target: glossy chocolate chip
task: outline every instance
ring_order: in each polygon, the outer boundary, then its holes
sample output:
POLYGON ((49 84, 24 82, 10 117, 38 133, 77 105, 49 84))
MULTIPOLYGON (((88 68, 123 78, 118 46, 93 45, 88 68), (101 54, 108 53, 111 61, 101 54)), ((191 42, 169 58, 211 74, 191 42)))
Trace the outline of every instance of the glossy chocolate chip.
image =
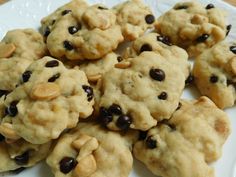
POLYGON ((68 28, 68 32, 73 35, 74 34, 79 31, 79 28, 75 26, 71 26, 68 28))
POLYGON ((189 7, 186 5, 182 5, 174 8, 176 9, 174 10, 178 10, 187 9, 189 7))
POLYGON ((13 117, 17 115, 18 111, 17 107, 18 101, 14 101, 10 103, 9 107, 6 108, 5 113, 5 114, 10 116, 13 117))
POLYGON ((159 81, 163 81, 165 78, 165 72, 164 71, 160 69, 156 69, 152 68, 151 70, 150 68, 149 74, 152 79, 159 81))
POLYGON ((103 10, 108 10, 108 8, 100 6, 98 6, 98 9, 103 10))
POLYGON ((194 76, 190 74, 186 80, 185 81, 185 85, 189 85, 193 83, 194 81, 194 76))
POLYGON ((154 137, 150 136, 146 139, 146 145, 148 149, 155 149, 157 146, 157 141, 152 138, 154 137))
POLYGON ((151 14, 149 14, 145 16, 145 20, 147 24, 151 24, 154 23, 155 19, 155 17, 151 14))
POLYGON ((236 46, 230 46, 230 51, 234 53, 235 55, 236 53, 236 46))
POLYGON ((101 107, 99 111, 99 119, 102 124, 106 126, 108 124, 113 120, 112 114, 109 112, 109 110, 104 107, 101 107))
POLYGON ((82 86, 83 90, 87 93, 87 100, 90 101, 92 100, 94 95, 93 94, 93 88, 89 86, 85 85, 82 86))
POLYGON ((120 56, 118 56, 117 59, 118 62, 120 62, 124 59, 120 56))
POLYGON ((14 160, 15 160, 16 164, 21 165, 26 165, 28 163, 29 159, 29 152, 28 151, 26 152, 21 155, 15 157, 14 160))
POLYGON ((212 83, 217 83, 218 81, 218 76, 217 76, 213 74, 212 76, 211 74, 210 81, 212 83))
POLYGON ((172 45, 169 37, 165 36, 157 36, 157 41, 159 41, 169 46, 171 46, 172 45))
POLYGON ((45 65, 45 67, 55 67, 59 66, 59 62, 56 60, 52 60, 48 61, 45 65))
POLYGON ((10 93, 8 92, 10 91, 5 90, 0 90, 0 97, 5 96, 10 93))
POLYGON ((60 171, 65 174, 67 174, 73 170, 76 166, 78 163, 79 162, 75 161, 77 160, 71 157, 64 157, 59 163, 60 167, 60 171))
POLYGON ((122 113, 122 108, 120 106, 116 104, 112 104, 109 108, 108 111, 113 114, 117 115, 121 115, 122 113))
POLYGON ((23 83, 28 82, 29 78, 30 79, 32 72, 33 71, 25 71, 22 75, 22 81, 25 82, 23 83))
POLYGON ((62 11, 61 15, 63 16, 73 11, 69 10, 65 10, 63 11, 62 11))
POLYGON ((122 116, 119 116, 118 120, 117 118, 116 126, 122 130, 126 130, 129 129, 130 126, 132 122, 132 120, 129 116, 125 115, 120 115, 122 116))
POLYGON ((26 169, 25 167, 21 167, 14 170, 12 170, 9 172, 13 174, 16 175, 20 173, 26 169))
POLYGON ((139 131, 139 140, 145 140, 147 136, 147 131, 139 131))
POLYGON ((197 38, 196 41, 196 42, 200 43, 201 42, 205 42, 209 37, 209 35, 207 34, 203 34, 203 35, 197 38))
POLYGON ((231 31, 232 25, 230 24, 231 25, 227 25, 226 30, 227 30, 226 35, 227 37, 230 31, 231 31))
POLYGON ((63 44, 64 48, 69 51, 73 50, 74 48, 71 42, 66 40, 63 42, 63 44))
POLYGON ((43 35, 46 37, 50 34, 51 31, 50 31, 49 27, 46 27, 43 35))
POLYGON ((144 52, 145 51, 152 51, 152 46, 151 46, 148 44, 143 44, 140 49, 140 53, 144 52))
POLYGON ((53 82, 59 78, 60 77, 60 73, 58 73, 52 76, 52 77, 48 79, 48 82, 53 82))
POLYGON ((162 100, 166 100, 168 96, 166 92, 163 92, 157 97, 162 100))
POLYGON ((4 141, 5 139, 5 138, 1 133, 0 135, 0 142, 4 141))
POLYGON ((206 9, 211 9, 216 7, 212 4, 208 4, 206 7, 206 9))

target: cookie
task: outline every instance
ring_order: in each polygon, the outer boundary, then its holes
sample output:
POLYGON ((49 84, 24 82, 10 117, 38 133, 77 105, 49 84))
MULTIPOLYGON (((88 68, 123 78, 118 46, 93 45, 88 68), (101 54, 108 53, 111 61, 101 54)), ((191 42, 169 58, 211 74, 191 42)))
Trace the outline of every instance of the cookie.
POLYGON ((129 0, 119 4, 113 8, 116 14, 117 18, 117 23, 121 26, 122 32, 123 35, 126 40, 131 41, 136 39, 141 36, 149 29, 153 27, 155 22, 155 18, 150 9, 150 8, 143 3, 142 0, 129 0))
POLYGON ((55 23, 50 31, 51 31, 46 40, 47 46, 51 55, 57 58, 61 59, 66 58, 70 60, 98 59, 109 53, 117 48, 118 44, 123 41, 123 37, 121 31, 120 26, 116 24, 116 16, 114 12, 100 4, 90 6, 83 10, 80 11, 83 11, 82 15, 73 12, 78 10, 77 9, 73 11, 73 9, 66 14, 61 16, 55 23))
POLYGON ((130 58, 138 56, 140 54, 145 51, 152 51, 157 53, 164 57, 167 60, 174 65, 180 67, 183 72, 186 78, 189 76, 190 70, 190 66, 188 62, 188 55, 186 51, 179 47, 171 44, 169 38, 167 37, 161 36, 160 34, 151 32, 135 40, 131 45, 131 46, 126 49, 123 55, 124 58, 130 58))
POLYGON ((141 161, 156 175, 166 177, 174 177, 178 176, 185 177, 195 177, 214 176, 213 169, 210 168, 207 163, 213 162, 220 158, 223 144, 224 144, 230 133, 230 123, 227 114, 221 110, 207 97, 200 97, 199 99, 190 101, 184 100, 181 101, 177 111, 172 115, 171 119, 160 122, 158 125, 147 132, 142 132, 138 142, 134 146, 134 156, 141 161))
POLYGON ((197 57, 193 69, 193 74, 195 78, 195 83, 202 95, 205 95, 212 99, 219 108, 224 108, 231 107, 234 105, 236 98, 236 90, 235 92, 236 86, 236 44, 233 44, 222 42, 209 49, 204 51, 201 55, 197 57))
POLYGON ((45 159, 50 151, 51 144, 50 142, 45 144, 39 145, 34 145, 27 142, 21 139, 13 143, 8 144, 3 141, 0 142, 0 158, 1 162, 0 167, 0 172, 7 172, 9 171, 18 172, 22 170, 26 167, 30 167, 45 159))
POLYGON ((196 1, 191 1, 189 2, 180 2, 176 4, 173 8, 158 18, 158 21, 156 25, 156 28, 159 33, 170 38, 171 42, 187 50, 188 53, 191 57, 199 55, 204 50, 211 47, 225 38, 228 33, 227 29, 229 29, 225 23, 226 20, 224 11, 215 7, 212 3, 205 6, 196 1))
POLYGON ((59 137, 59 136, 65 129, 72 128, 76 126, 80 118, 87 118, 92 113, 93 109, 92 107, 94 103, 93 96, 93 91, 88 82, 85 73, 81 71, 72 69, 69 70, 64 67, 63 63, 50 57, 45 57, 32 63, 22 75, 19 86, 9 94, 8 94, 4 103, 6 110, 6 114, 2 121, 1 126, 5 123, 11 124, 13 132, 17 135, 34 144, 42 144, 59 137))
POLYGON ((138 56, 119 63, 114 66, 119 68, 114 68, 107 72, 102 78, 101 97, 99 105, 100 107, 100 117, 99 121, 110 129, 115 130, 125 130, 129 128, 143 130, 147 130, 154 126, 163 119, 168 119, 178 106, 179 100, 184 87, 185 76, 179 68, 175 67, 159 54, 152 52, 143 52, 138 56))
POLYGON ((107 176, 120 177, 128 177, 129 174, 132 168, 133 159, 131 154, 132 144, 136 138, 136 134, 134 132, 130 132, 123 135, 104 129, 98 125, 93 123, 80 123, 78 127, 70 132, 62 136, 59 140, 51 154, 48 157, 46 161, 51 168, 55 176, 55 177, 72 176, 78 176, 103 177, 107 176), (65 149, 62 151, 60 150, 65 149))

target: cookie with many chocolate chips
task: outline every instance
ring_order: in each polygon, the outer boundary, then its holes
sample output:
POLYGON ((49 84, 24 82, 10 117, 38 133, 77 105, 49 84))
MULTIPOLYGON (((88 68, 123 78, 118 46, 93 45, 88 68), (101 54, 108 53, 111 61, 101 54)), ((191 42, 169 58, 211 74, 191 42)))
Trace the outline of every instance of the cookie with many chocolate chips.
POLYGON ((125 130, 129 128, 143 130, 147 130, 154 126, 163 119, 168 119, 175 110, 177 108, 180 97, 184 87, 185 76, 181 70, 177 67, 175 67, 158 53, 150 52, 143 52, 138 56, 116 64, 116 67, 107 72, 102 79, 101 96, 99 105, 100 107, 100 116, 99 121, 110 129, 115 130, 125 130))
POLYGON ((204 51, 201 55, 197 57, 193 69, 193 73, 195 78, 195 82, 198 88, 202 95, 205 95, 212 99, 218 107, 223 108, 231 107, 234 105, 236 98, 236 90, 235 92, 236 86, 236 44, 230 43, 221 42, 210 49, 204 51))
POLYGON ((132 167, 133 160, 131 152, 133 142, 136 140, 137 136, 136 132, 127 132, 124 134, 120 134, 116 132, 108 131, 99 125, 92 123, 80 123, 77 128, 66 134, 61 137, 58 141, 54 149, 47 159, 47 163, 51 168, 55 176, 56 177, 62 177, 66 176, 68 177, 77 176, 106 177, 110 176, 117 177, 128 177, 132 167))
POLYGON ((130 58, 138 56, 140 54, 145 51, 152 51, 157 53, 164 57, 165 59, 177 67, 181 68, 186 78, 189 76, 190 68, 190 66, 188 62, 188 55, 186 51, 179 47, 171 44, 169 38, 161 35, 157 33, 149 33, 137 39, 133 42, 131 46, 126 49, 123 55, 124 58, 130 58))
POLYGON ((227 114, 220 110, 208 97, 201 97, 197 100, 188 101, 182 99, 179 109, 172 115, 171 119, 160 122, 157 126, 148 131, 134 146, 134 156, 141 161, 156 175, 166 177, 174 177, 178 176, 185 177, 213 177, 214 173, 213 169, 209 167, 207 163, 213 162, 220 158, 223 144, 224 144, 230 133, 230 123, 227 114))
POLYGON ((69 70, 64 67, 63 63, 51 57, 45 57, 32 63, 23 74, 19 82, 19 86, 7 95, 5 102, 4 100, 5 110, 5 117, 3 117, 0 127, 6 123, 10 124, 14 137, 7 137, 10 139, 17 139, 17 135, 34 144, 42 144, 59 137, 59 136, 65 129, 72 128, 76 126, 80 118, 87 118, 92 113, 93 109, 92 107, 94 103, 93 96, 93 90, 88 83, 86 75, 83 71, 72 69, 69 70))
POLYGON ((176 4, 173 8, 158 18, 158 22, 156 26, 157 31, 161 34, 169 37, 172 43, 186 49, 190 56, 196 56, 200 54, 204 50, 211 47, 225 38, 228 32, 227 27, 225 23, 225 14, 222 10, 217 8, 212 4, 212 8, 208 8, 208 6, 204 6, 196 1, 192 1, 188 2, 180 2, 176 4))
MULTIPOLYGON (((70 60, 98 59, 104 56, 117 48, 118 44, 123 41, 123 37, 121 31, 120 26, 116 24, 116 15, 112 10, 107 8, 100 4, 90 6, 86 8, 80 8, 76 3, 74 8, 67 13, 63 14, 57 19, 55 23, 52 27, 46 41, 49 52, 53 56, 61 59, 66 58, 70 60), (76 12, 80 10, 80 14, 76 12)), ((48 19, 51 20, 51 17, 48 19)))

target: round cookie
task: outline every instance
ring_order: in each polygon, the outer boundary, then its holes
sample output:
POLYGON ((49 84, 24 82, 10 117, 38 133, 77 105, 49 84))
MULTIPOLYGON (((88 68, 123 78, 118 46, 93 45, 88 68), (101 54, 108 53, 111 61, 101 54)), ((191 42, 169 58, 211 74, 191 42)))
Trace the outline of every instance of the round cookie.
POLYGON ((183 73, 179 68, 175 67, 159 54, 152 52, 144 52, 136 57, 117 64, 115 66, 121 68, 114 68, 107 72, 102 78, 101 97, 99 105, 100 107, 100 122, 112 130, 125 130, 129 128, 143 130, 147 130, 154 126, 163 119, 168 119, 178 106, 179 100, 184 87, 185 78, 183 73))
POLYGON ((8 144, 3 141, 0 142, 0 158, 1 162, 0 167, 0 172, 3 172, 23 170, 25 167, 29 167, 33 166, 47 157, 47 156, 50 151, 51 144, 50 142, 45 144, 39 145, 34 145, 27 142, 21 139, 13 143, 8 144))
POLYGON ((195 78, 195 83, 202 95, 205 95, 212 99, 219 108, 224 108, 231 107, 234 105, 236 98, 236 90, 235 92, 236 86, 236 44, 233 44, 222 42, 207 50, 206 50, 200 55, 196 59, 193 69, 193 74, 195 78))
POLYGON ((60 61, 49 57, 45 57, 32 63, 22 75, 20 85, 9 94, 8 94, 4 103, 6 107, 6 114, 2 121, 1 126, 5 123, 12 124, 12 128, 17 135, 34 144, 42 144, 54 139, 58 138, 63 131, 68 128, 72 128, 76 126, 80 118, 87 118, 92 113, 93 109, 92 107, 94 103, 93 96, 93 90, 89 85, 85 73, 79 70, 72 69, 68 70, 64 66, 60 61))
POLYGON ((145 36, 140 37, 133 42, 131 46, 126 49, 123 55, 124 58, 130 58, 138 56, 140 54, 145 51, 151 51, 159 53, 162 56, 176 67, 177 65, 183 71, 186 78, 189 76, 190 70, 190 65, 188 62, 188 55, 186 51, 179 47, 171 44, 169 40, 169 38, 162 36, 157 33, 150 33, 143 35, 145 36))
POLYGON ((117 48, 118 44, 123 41, 123 37, 121 31, 120 26, 116 24, 116 17, 115 13, 111 10, 102 5, 98 4, 89 7, 84 10, 82 16, 78 15, 71 10, 66 14, 60 17, 55 23, 52 28, 50 33, 47 38, 47 46, 51 55, 61 59, 66 58, 70 60, 98 59, 109 53, 117 48))
POLYGON ((113 7, 117 17, 117 22, 121 27, 122 33, 125 39, 126 40, 131 41, 136 39, 141 36, 149 29, 153 27, 155 22, 155 18, 150 9, 150 8, 143 3, 142 0, 128 0, 113 7))
POLYGON ((228 32, 225 22, 225 13, 221 10, 217 8, 212 4, 210 4, 204 7, 203 5, 196 1, 190 1, 188 2, 180 2, 176 4, 173 8, 158 18, 158 23, 157 21, 156 27, 157 31, 161 34, 169 37, 172 43, 186 49, 188 53, 191 57, 199 55, 204 50, 223 40, 226 36, 228 32))
POLYGON ((47 163, 51 168, 55 176, 56 177, 61 177, 68 176, 66 177, 77 176, 104 177, 112 176, 115 177, 128 177, 129 174, 132 168, 133 159, 131 154, 132 144, 137 137, 135 132, 128 132, 122 135, 116 132, 108 131, 100 126, 96 124, 92 123, 80 123, 77 128, 66 134, 61 137, 56 145, 54 149, 47 159, 47 163))

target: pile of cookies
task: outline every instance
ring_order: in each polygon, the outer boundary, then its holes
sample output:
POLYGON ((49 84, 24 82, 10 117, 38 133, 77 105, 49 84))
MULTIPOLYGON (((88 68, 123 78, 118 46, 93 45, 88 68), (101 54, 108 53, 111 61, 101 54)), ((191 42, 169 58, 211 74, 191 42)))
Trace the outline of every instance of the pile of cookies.
POLYGON ((209 165, 221 157, 222 147, 231 132, 230 122, 226 113, 221 109, 234 106, 236 98, 236 44, 228 43, 223 41, 230 32, 231 25, 225 23, 226 16, 223 11, 212 4, 203 5, 195 1, 178 3, 171 9, 158 18, 154 17, 149 7, 140 0, 129 0, 110 8, 102 4, 90 5, 83 0, 73 0, 41 20, 41 28, 40 32, 30 29, 18 29, 7 32, 0 45, 0 172, 19 172, 38 163, 44 159, 56 177, 128 177, 132 167, 134 157, 144 163, 151 172, 158 176, 167 177, 214 177, 214 169, 209 165), (201 93, 201 97, 196 100, 186 100, 180 99, 184 89, 187 84, 195 84, 201 93), (131 44, 118 54, 118 50, 125 43, 131 44), (194 65, 192 69, 188 57, 194 57, 194 65))

